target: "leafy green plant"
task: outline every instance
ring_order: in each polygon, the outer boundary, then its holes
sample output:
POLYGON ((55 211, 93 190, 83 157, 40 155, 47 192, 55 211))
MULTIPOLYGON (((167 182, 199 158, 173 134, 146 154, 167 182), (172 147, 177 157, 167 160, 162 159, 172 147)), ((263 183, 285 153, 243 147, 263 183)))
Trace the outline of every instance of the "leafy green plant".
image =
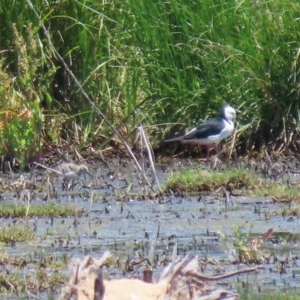
POLYGON ((53 71, 53 69, 48 70, 48 73, 41 76, 41 68, 45 66, 45 62, 41 54, 38 37, 34 33, 31 22, 25 28, 25 30, 22 34, 15 23, 13 26, 14 45, 14 53, 18 59, 14 68, 17 75, 15 78, 11 78, 8 66, 5 68, 5 60, 2 59, 0 65, 1 66, 0 79, 3 84, 0 89, 0 101, 1 105, 0 116, 0 136, 1 140, 0 153, 18 159, 22 167, 40 151, 43 144, 42 133, 44 129, 44 116, 41 104, 42 99, 41 95, 43 92, 48 93, 43 88, 46 83, 47 78, 53 71))

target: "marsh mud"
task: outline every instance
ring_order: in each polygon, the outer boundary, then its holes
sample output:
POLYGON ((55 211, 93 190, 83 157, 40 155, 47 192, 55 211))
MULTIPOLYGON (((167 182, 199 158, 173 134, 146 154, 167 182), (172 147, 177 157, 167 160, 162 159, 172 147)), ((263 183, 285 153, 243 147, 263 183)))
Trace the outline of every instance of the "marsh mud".
MULTIPOLYGON (((243 295, 252 294, 259 300, 260 295, 272 293, 279 290, 292 293, 300 293, 300 223, 298 214, 284 214, 288 210, 300 208, 299 203, 274 201, 271 196, 259 197, 247 197, 241 194, 227 194, 222 189, 212 192, 194 194, 184 193, 180 194, 158 193, 158 183, 162 186, 166 178, 173 172, 184 168, 209 167, 197 160, 168 160, 156 164, 157 179, 156 181, 148 164, 144 165, 145 173, 153 185, 153 189, 146 185, 129 160, 119 159, 112 159, 105 164, 100 161, 91 161, 87 163, 93 176, 62 184, 62 178, 58 177, 49 179, 49 171, 42 168, 33 168, 30 173, 10 173, 1 175, 1 183, 2 187, 0 204, 12 203, 18 206, 24 205, 29 208, 39 204, 55 203, 62 206, 67 205, 76 208, 76 215, 59 217, 30 216, 19 218, 14 216, 1 218, 1 224, 11 226, 22 224, 34 229, 35 239, 24 242, 10 242, 1 244, 1 276, 20 276, 20 288, 8 280, 1 281, 1 299, 19 299, 25 296, 29 299, 54 299, 72 272, 67 266, 72 259, 86 255, 101 256, 105 250, 110 250, 116 259, 104 270, 104 276, 109 278, 142 277, 143 270, 151 265, 154 279, 158 277, 164 266, 170 262, 175 246, 178 255, 194 254, 198 255, 202 273, 208 276, 218 275, 257 266, 257 271, 249 274, 236 276, 216 282, 215 284, 243 295), (238 251, 242 247, 249 249, 252 240, 259 238, 271 228, 274 234, 261 247, 254 259, 247 259, 247 252, 243 259, 238 251), (61 279, 57 280, 58 275, 62 275, 61 279)), ((271 170, 266 167, 258 168, 247 162, 249 168, 254 168, 264 176, 274 177, 274 184, 286 175, 291 180, 299 181, 297 171, 290 174, 287 170, 296 169, 295 164, 277 164, 277 169, 271 170)), ((222 168, 231 168, 232 162, 222 165, 222 168)))

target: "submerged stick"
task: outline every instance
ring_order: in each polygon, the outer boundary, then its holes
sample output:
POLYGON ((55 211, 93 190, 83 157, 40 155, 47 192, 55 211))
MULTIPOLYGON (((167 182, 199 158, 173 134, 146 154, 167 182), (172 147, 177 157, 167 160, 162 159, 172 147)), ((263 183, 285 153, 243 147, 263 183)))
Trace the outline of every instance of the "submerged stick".
POLYGON ((158 187, 159 191, 161 191, 160 183, 159 182, 156 171, 154 163, 154 155, 153 150, 149 141, 145 133, 144 129, 142 125, 141 125, 138 127, 141 138, 141 145, 145 145, 145 149, 146 147, 148 157, 152 171, 154 175, 155 180, 158 187))
POLYGON ((59 175, 62 175, 62 173, 54 169, 38 163, 37 162, 33 162, 34 164, 43 168, 50 171, 55 173, 59 175))
POLYGON ((230 146, 229 157, 230 159, 233 153, 234 149, 234 147, 235 143, 237 134, 237 127, 234 131, 231 144, 230 146))

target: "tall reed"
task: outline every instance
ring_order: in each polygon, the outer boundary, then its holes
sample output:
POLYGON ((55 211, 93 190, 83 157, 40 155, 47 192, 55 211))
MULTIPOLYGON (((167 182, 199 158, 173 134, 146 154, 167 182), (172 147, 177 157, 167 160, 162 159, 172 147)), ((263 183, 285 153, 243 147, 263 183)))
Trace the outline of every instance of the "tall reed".
MULTIPOLYGON (((54 45, 95 103, 128 140, 133 142, 136 130, 141 123, 159 127, 158 133, 164 129, 158 125, 169 123, 180 123, 186 126, 192 125, 207 115, 218 110, 220 105, 226 102, 238 108, 239 140, 245 150, 274 143, 280 146, 296 145, 290 137, 299 133, 300 111, 299 106, 299 41, 300 23, 298 15, 300 4, 297 0, 241 1, 230 0, 223 2, 213 0, 201 1, 146 1, 132 0, 100 2, 94 0, 76 1, 39 1, 34 3, 36 9, 42 17, 50 33, 54 45)), ((52 124, 63 124, 63 127, 49 126, 52 130, 47 136, 56 142, 58 134, 71 140, 75 123, 83 135, 80 142, 88 146, 100 134, 110 137, 110 130, 81 95, 57 58, 51 52, 38 22, 25 1, 16 1, 11 4, 8 0, 4 0, 0 12, 1 70, 10 77, 23 78, 18 72, 18 50, 13 32, 14 25, 25 41, 27 34, 24 26, 32 23, 32 37, 39 42, 39 60, 29 77, 27 82, 39 97, 40 119, 52 124)), ((14 86, 14 90, 25 96, 24 90, 14 86)), ((35 55, 29 51, 27 55, 32 62, 35 55)))

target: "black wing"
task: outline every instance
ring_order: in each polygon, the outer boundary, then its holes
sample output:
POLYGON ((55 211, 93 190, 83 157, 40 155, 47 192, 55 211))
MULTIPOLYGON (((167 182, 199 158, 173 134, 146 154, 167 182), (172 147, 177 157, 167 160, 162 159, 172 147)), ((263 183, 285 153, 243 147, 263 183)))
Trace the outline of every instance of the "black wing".
POLYGON ((184 140, 203 139, 209 137, 207 136, 215 135, 219 134, 223 129, 224 127, 223 120, 220 116, 216 118, 212 118, 203 123, 189 131, 187 134, 182 137, 184 140))

